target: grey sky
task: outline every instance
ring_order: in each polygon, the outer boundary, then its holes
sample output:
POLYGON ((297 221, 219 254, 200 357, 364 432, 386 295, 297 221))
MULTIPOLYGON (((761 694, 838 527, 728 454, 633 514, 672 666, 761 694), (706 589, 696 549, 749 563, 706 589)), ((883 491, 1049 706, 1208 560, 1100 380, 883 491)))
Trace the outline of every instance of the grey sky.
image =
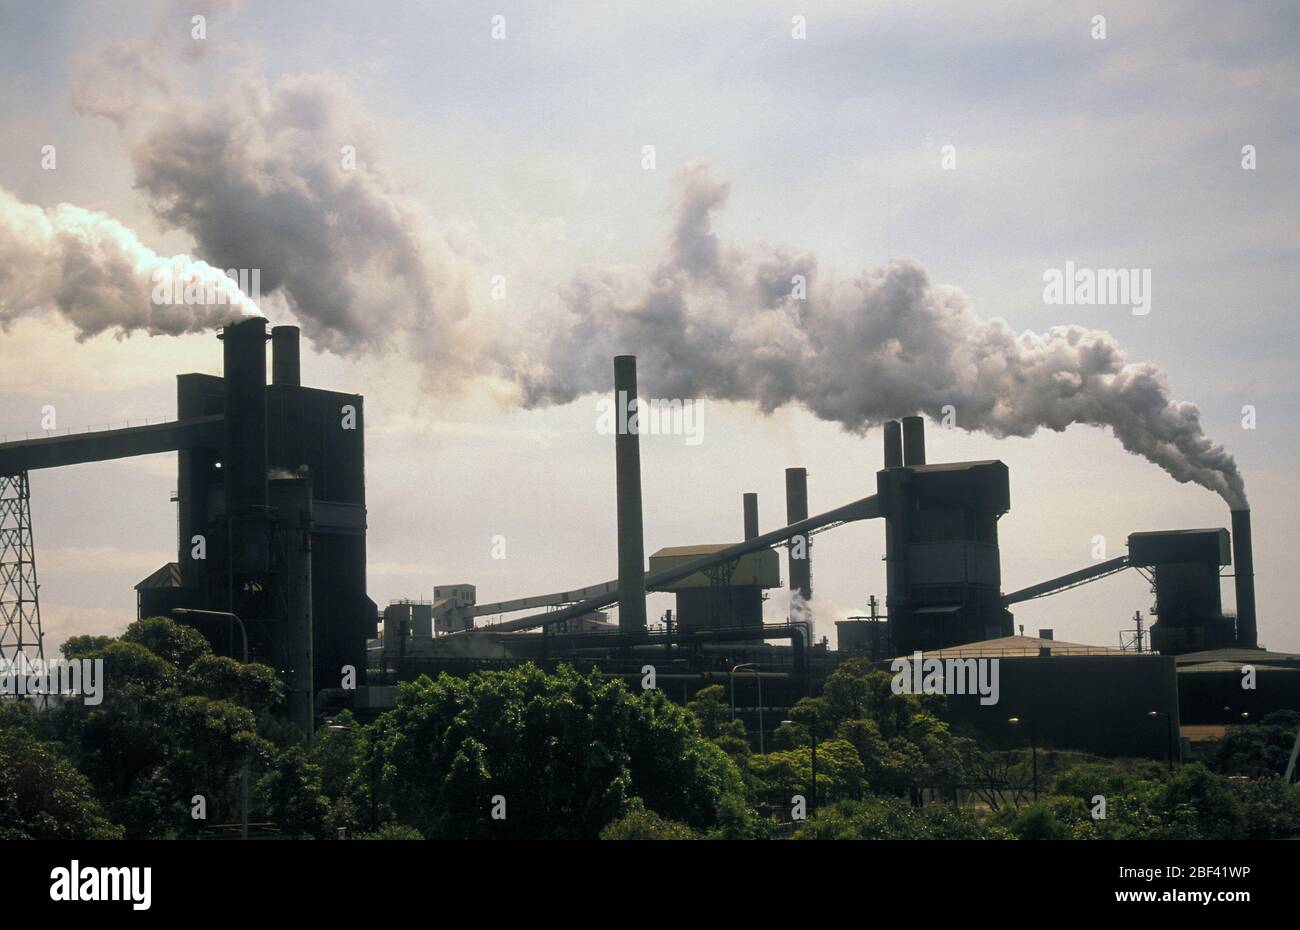
MULTIPOLYGON (((1300 513, 1293 488, 1300 413, 1294 362, 1300 270, 1296 40, 1300 15, 1294 5, 1130 4, 838 4, 650 5, 614 2, 546 5, 246 4, 236 13, 211 11, 207 55, 189 63, 158 59, 183 101, 213 101, 245 79, 326 73, 353 97, 364 134, 348 141, 405 198, 454 262, 472 302, 522 328, 584 266, 645 262, 667 237, 674 174, 691 159, 707 159, 732 188, 716 230, 725 241, 766 241, 816 253, 821 271, 846 280, 898 256, 918 259, 935 282, 961 287, 982 317, 1002 316, 1020 330, 1073 322, 1113 332, 1134 359, 1151 359, 1168 372, 1175 397, 1199 404, 1205 430, 1238 457, 1253 507, 1261 643, 1300 651, 1291 606, 1300 592, 1288 566, 1300 513), (1094 267, 1151 267, 1154 309, 1142 318, 1122 308, 1044 306, 1042 273, 1069 260, 1094 267), (494 274, 510 283, 504 309, 488 300, 494 274), (1241 146, 1257 146, 1258 170, 1241 170, 1241 146), (1258 407, 1258 430, 1241 429, 1242 405, 1258 407), (956 146, 957 170, 940 170, 940 147, 956 146), (790 38, 793 15, 807 16, 807 40, 790 38), (492 15, 506 16, 507 39, 491 40, 492 15), (1107 39, 1090 38, 1090 19, 1107 16, 1107 39), (641 169, 642 146, 656 146, 657 169, 641 169)), ((499 403, 503 385, 457 372, 458 396, 429 388, 453 363, 425 364, 436 353, 408 345, 403 351, 357 357, 306 354, 306 382, 366 394, 372 598, 429 595, 434 583, 472 582, 487 600, 573 587, 614 576, 612 441, 594 432, 595 398, 525 413, 499 403), (508 559, 489 556, 495 534, 506 536, 508 559)), ((65 201, 107 212, 164 255, 194 249, 194 236, 159 224, 132 166, 133 133, 71 106, 77 64, 110 41, 149 38, 160 21, 183 34, 197 5, 54 4, 7 4, 0 12, 0 187, 44 208, 65 201), (58 170, 40 169, 41 146, 57 145, 58 170)), ((1010 590, 1088 563, 1096 534, 1118 554, 1129 531, 1228 524, 1226 508, 1207 490, 1177 483, 1094 427, 1005 441, 930 427, 931 459, 1001 458, 1011 467, 1012 511, 1002 522, 1004 588, 1010 590)), ((759 491, 762 526, 779 524, 784 466, 807 466, 814 512, 872 492, 880 435, 856 438, 793 408, 762 419, 750 406, 707 403, 703 445, 656 437, 642 442, 648 549, 738 537, 742 491, 759 491)), ((174 547, 173 462, 165 456, 32 475, 46 636, 122 629, 134 614, 133 584, 167 558, 174 547)), ((219 346, 211 336, 76 340, 71 325, 50 314, 21 319, 0 335, 0 433, 37 432, 42 404, 56 404, 60 426, 83 427, 173 413, 175 373, 219 370, 219 346)), ((1052 626, 1060 639, 1107 644, 1152 597, 1132 572, 1014 611, 1028 631, 1052 626)), ((817 537, 813 570, 820 617, 858 612, 870 593, 883 597, 883 527, 870 522, 817 537)))

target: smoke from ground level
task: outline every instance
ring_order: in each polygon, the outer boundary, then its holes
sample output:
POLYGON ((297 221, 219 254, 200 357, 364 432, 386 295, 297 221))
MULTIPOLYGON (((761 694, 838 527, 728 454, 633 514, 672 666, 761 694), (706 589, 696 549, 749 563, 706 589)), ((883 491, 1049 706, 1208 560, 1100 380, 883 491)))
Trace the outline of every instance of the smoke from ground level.
POLYGON ((564 289, 561 316, 538 325, 531 347, 513 362, 524 406, 541 407, 610 389, 612 355, 639 355, 641 385, 646 396, 751 401, 767 412, 794 403, 857 434, 888 419, 921 412, 937 419, 951 413, 958 427, 999 437, 1029 437, 1042 428, 1060 431, 1075 423, 1109 428, 1126 449, 1160 466, 1179 482, 1195 482, 1219 494, 1233 507, 1245 507, 1244 484, 1231 454, 1204 434, 1196 405, 1172 398, 1165 373, 1151 362, 1131 362, 1111 334, 1074 325, 1052 327, 1043 333, 1016 333, 1003 319, 980 319, 960 290, 932 285, 924 268, 913 260, 897 260, 848 282, 820 281, 813 255, 764 244, 728 245, 712 232, 712 219, 728 198, 729 184, 698 163, 684 170, 665 254, 648 269, 587 269, 576 275, 564 289))

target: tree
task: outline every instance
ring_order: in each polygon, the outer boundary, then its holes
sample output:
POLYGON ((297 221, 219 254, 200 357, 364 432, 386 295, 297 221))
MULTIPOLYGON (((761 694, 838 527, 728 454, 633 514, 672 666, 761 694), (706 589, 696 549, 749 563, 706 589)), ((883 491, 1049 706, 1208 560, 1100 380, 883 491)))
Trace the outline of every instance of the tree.
POLYGON ((94 707, 67 701, 54 714, 54 729, 77 768, 88 774, 96 795, 130 838, 154 838, 195 832, 203 824, 190 816, 192 797, 202 795, 210 818, 234 819, 238 810, 238 775, 246 754, 269 761, 273 747, 259 735, 258 714, 277 702, 282 688, 271 669, 214 657, 203 635, 168 618, 154 617, 133 622, 121 638, 77 637, 65 644, 64 656, 103 660, 105 681, 103 701, 94 707))
POLYGON ((296 839, 305 835, 324 839, 328 834, 327 820, 331 807, 322 792, 320 769, 300 747, 292 746, 278 754, 272 767, 259 781, 258 790, 268 815, 283 832, 296 839))
POLYGON ((1215 765, 1219 772, 1231 775, 1243 775, 1253 778, 1273 778, 1284 774, 1300 723, 1300 711, 1280 710, 1264 716, 1257 724, 1229 726, 1216 754, 1215 765))
POLYGON ((793 836, 798 840, 854 840, 1011 839, 1012 834, 976 812, 939 804, 917 807, 900 798, 873 798, 862 801, 843 801, 825 808, 814 818, 802 822, 793 836))
POLYGON ((636 798, 658 815, 704 830, 723 827, 726 814, 737 810, 723 800, 744 795, 739 771, 722 751, 701 736, 695 719, 656 690, 632 694, 621 682, 604 680, 595 672, 585 676, 564 665, 552 676, 528 663, 506 671, 477 673, 461 680, 446 675, 400 684, 398 706, 378 720, 362 769, 379 776, 379 805, 430 837, 596 838, 602 827, 632 810, 636 798))
MULTIPOLYGON (((919 804, 921 788, 937 788, 952 793, 968 779, 967 760, 975 749, 974 741, 955 735, 937 713, 943 706, 943 696, 893 693, 890 674, 874 669, 869 660, 851 659, 841 663, 827 681, 820 697, 802 699, 790 710, 791 724, 784 724, 776 731, 777 748, 787 751, 811 746, 814 731, 819 743, 833 741, 854 747, 860 766, 844 783, 842 797, 852 797, 868 784, 878 793, 909 796, 919 804)), ((754 770, 765 768, 756 756, 750 768, 754 770)), ((820 770, 822 751, 819 745, 818 758, 820 770)))
POLYGON ((694 840, 700 838, 698 834, 685 824, 663 818, 657 814, 642 807, 637 807, 618 819, 605 826, 599 833, 600 840, 694 840))
POLYGON ((111 821, 94 795, 89 781, 62 755, 56 744, 38 739, 33 733, 38 725, 30 708, 17 703, 0 705, 0 839, 79 840, 122 838, 122 829, 111 821))

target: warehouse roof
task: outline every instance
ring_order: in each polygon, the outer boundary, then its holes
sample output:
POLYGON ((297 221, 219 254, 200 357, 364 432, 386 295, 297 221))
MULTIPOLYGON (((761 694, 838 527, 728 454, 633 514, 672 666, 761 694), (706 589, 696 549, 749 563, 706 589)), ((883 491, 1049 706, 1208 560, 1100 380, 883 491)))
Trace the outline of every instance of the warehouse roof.
POLYGON ((926 658, 977 658, 1039 656, 1043 648, 1050 648, 1052 656, 1131 656, 1140 654, 1112 648, 1024 636, 1009 636, 956 646, 924 653, 926 658))

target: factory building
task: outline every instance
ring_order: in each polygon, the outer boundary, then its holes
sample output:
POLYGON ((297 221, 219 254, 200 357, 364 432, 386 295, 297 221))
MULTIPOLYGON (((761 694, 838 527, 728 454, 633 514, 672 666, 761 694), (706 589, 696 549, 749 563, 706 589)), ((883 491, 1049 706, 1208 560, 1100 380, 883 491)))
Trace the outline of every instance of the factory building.
POLYGON ((895 651, 933 650, 1008 635, 1012 633, 1012 617, 1002 604, 1000 556, 997 531, 998 518, 1010 509, 1008 468, 1000 460, 927 465, 922 417, 910 417, 885 424, 885 467, 877 473, 878 498, 886 520, 887 606, 889 635, 895 651))
MULTIPOLYGON (((676 623, 682 631, 710 628, 762 627, 764 590, 780 586, 778 554, 774 549, 765 549, 699 571, 666 585, 663 590, 674 593, 676 601, 676 623)), ((691 560, 712 555, 726 548, 726 544, 662 548, 650 556, 650 573, 676 568, 691 560)))
POLYGON ((1001 748, 1053 747, 1110 756, 1146 757, 1155 759, 1178 758, 1180 717, 1178 679, 1173 657, 1064 642, 1043 637, 1009 636, 924 653, 927 659, 997 661, 997 702, 985 704, 978 694, 947 695, 945 717, 975 729, 982 743, 1001 748))
POLYGON ((1153 611, 1158 620, 1150 629, 1152 647, 1160 653, 1177 654, 1234 646, 1238 640, 1234 619, 1223 615, 1220 586, 1220 568, 1231 564, 1228 530, 1220 528, 1133 533, 1128 538, 1128 563, 1149 573, 1156 599, 1153 611))
MULTIPOLYGON (((384 610, 382 634, 374 640, 379 613, 366 592, 366 517, 363 398, 301 385, 298 330, 284 325, 271 329, 271 380, 267 384, 266 321, 246 318, 223 330, 224 376, 178 375, 178 420, 168 424, 0 444, 0 473, 177 450, 178 556, 136 585, 139 617, 172 614, 197 627, 221 654, 241 656, 242 642, 229 614, 237 615, 248 635, 249 658, 275 667, 287 683, 289 716, 308 733, 325 699, 374 713, 392 704, 395 680, 444 671, 461 674, 531 658, 548 668, 561 661, 634 680, 652 663, 674 699, 688 700, 698 688, 723 679, 737 691, 739 716, 775 721, 800 697, 815 693, 838 659, 850 655, 998 659, 1003 668, 1002 697, 995 709, 957 699, 952 712, 997 742, 1020 737, 1004 731, 1007 718, 1038 720, 1044 744, 1109 753, 1159 756, 1167 747, 1146 717, 1206 724, 1300 705, 1300 660, 1257 648, 1249 511, 1232 511, 1232 528, 1133 533, 1127 554, 1003 595, 997 522, 1010 509, 1009 470, 1000 460, 929 464, 922 417, 885 422, 883 463, 870 496, 810 516, 806 468, 785 469, 786 526, 760 533, 756 494, 744 493, 741 542, 660 548, 646 562, 637 433, 617 430, 614 445, 617 577, 578 589, 479 604, 474 584, 438 585, 429 600, 395 600, 384 610), (1130 567, 1148 575, 1156 597, 1152 655, 1013 636, 1012 605, 1100 579, 1130 567), (885 616, 840 621, 840 655, 815 647, 802 605, 813 599, 811 537, 846 522, 884 519, 885 616), (781 585, 779 550, 787 550, 790 615, 764 622, 765 592, 781 585), (646 623, 646 594, 665 591, 676 598, 663 626, 646 623), (1237 616, 1224 614, 1220 595, 1221 571, 1235 567, 1237 616), (1239 694, 1246 666, 1260 679, 1256 694, 1239 694), (523 611, 528 615, 478 626, 478 621, 523 611), (618 606, 617 626, 603 611, 618 606)), ((619 355, 612 371, 618 410, 636 397, 636 359, 619 355)))
MULTIPOLYGON (((178 376, 178 418, 182 421, 218 417, 224 424, 222 443, 178 450, 179 549, 177 562, 156 572, 138 586, 140 617, 166 614, 178 607, 235 613, 248 631, 250 658, 275 666, 289 682, 291 717, 310 731, 316 691, 340 687, 350 667, 357 683, 365 683, 367 637, 373 636, 377 609, 366 593, 366 529, 363 397, 301 386, 298 327, 278 326, 271 330, 272 383, 266 381, 266 321, 254 317, 224 327, 224 377, 186 373, 178 376), (160 572, 168 584, 157 586, 160 572)), ((230 624, 189 618, 223 654, 239 654, 230 624)))

